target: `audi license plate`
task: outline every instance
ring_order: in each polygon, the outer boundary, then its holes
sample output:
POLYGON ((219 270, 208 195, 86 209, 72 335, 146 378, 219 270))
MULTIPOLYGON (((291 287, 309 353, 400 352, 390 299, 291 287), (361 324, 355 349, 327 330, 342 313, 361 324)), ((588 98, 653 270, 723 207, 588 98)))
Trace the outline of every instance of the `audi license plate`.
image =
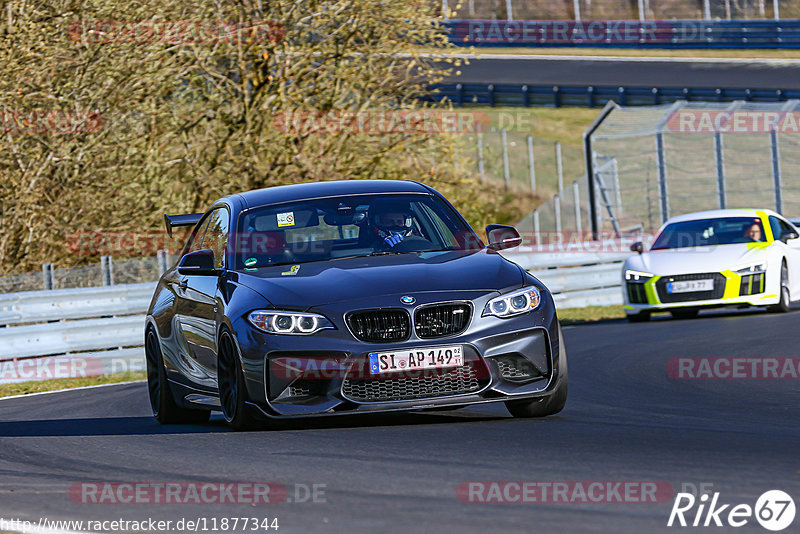
POLYGON ((703 279, 701 280, 695 280, 672 282, 667 284, 667 293, 681 293, 690 292, 713 291, 714 287, 714 279, 703 279))
POLYGON ((369 353, 370 374, 386 373, 411 370, 436 369, 441 368, 458 367, 464 365, 463 346, 458 345, 454 346, 442 346, 390 352, 369 353))

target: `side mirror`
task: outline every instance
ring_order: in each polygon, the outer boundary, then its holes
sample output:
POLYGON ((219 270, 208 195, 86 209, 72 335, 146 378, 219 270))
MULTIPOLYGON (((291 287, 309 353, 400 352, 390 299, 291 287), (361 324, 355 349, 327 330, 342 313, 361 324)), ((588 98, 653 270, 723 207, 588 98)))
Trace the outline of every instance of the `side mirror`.
POLYGON ((782 233, 779 239, 785 243, 792 239, 796 239, 800 236, 797 232, 789 230, 782 233))
POLYGON ((180 261, 178 267, 179 274, 186 275, 215 275, 219 274, 219 270, 215 268, 214 254, 212 250, 208 249, 204 249, 186 254, 180 261))
POLYGON ((494 250, 502 250, 517 247, 522 243, 522 239, 518 232, 514 227, 505 225, 498 225, 494 224, 486 226, 486 234, 488 243, 487 247, 494 250))
POLYGON ((630 246, 630 250, 639 254, 642 254, 643 250, 643 243, 641 242, 635 242, 630 246))

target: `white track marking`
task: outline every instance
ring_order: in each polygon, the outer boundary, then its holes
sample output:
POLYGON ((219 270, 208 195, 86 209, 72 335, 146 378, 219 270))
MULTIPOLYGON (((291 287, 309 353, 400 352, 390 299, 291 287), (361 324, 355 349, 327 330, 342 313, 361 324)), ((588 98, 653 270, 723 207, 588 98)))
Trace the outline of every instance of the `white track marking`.
POLYGON ((0 397, 0 401, 12 399, 24 398, 59 393, 107 387, 132 384, 143 382, 146 380, 140 380, 103 384, 84 386, 50 391, 38 392, 33 393, 16 395, 12 396, 0 397))

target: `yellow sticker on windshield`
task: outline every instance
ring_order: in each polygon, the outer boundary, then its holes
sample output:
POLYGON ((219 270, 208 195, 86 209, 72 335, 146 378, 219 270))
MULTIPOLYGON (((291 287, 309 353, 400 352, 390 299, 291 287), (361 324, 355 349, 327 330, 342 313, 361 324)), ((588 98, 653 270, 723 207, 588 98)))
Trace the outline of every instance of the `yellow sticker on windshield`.
POLYGON ((282 276, 291 275, 295 275, 299 272, 300 266, 301 265, 293 265, 290 269, 281 273, 282 276))

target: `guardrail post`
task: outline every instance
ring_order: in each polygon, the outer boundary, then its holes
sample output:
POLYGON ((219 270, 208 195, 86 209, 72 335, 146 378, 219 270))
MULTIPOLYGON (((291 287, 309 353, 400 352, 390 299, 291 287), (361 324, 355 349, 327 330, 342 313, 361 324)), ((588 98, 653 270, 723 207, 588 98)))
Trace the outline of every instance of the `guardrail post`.
POLYGON ((502 147, 503 155, 504 172, 505 186, 508 190, 510 183, 510 169, 508 149, 507 131, 504 128, 501 132, 502 147))
POLYGON ((494 94, 495 88, 493 84, 488 85, 488 94, 490 108, 495 106, 495 96, 494 94))
POLYGON ((101 266, 102 282, 104 286, 109 286, 114 285, 113 268, 113 264, 111 256, 101 256, 101 266))
POLYGON ((663 133, 659 132, 656 136, 657 166, 659 191, 660 211, 662 225, 669 217, 669 204, 666 172, 665 151, 664 144, 663 133))
POLYGON ((533 141, 533 137, 529 135, 527 138, 528 160, 529 164, 529 174, 530 178, 531 192, 536 192, 536 182, 534 160, 533 141))
POLYGON ((774 184, 775 207, 775 211, 782 214, 782 183, 780 159, 780 151, 777 131, 772 127, 770 133, 770 138, 772 161, 772 168, 774 184))
POLYGON ((653 105, 659 105, 660 103, 660 91, 657 87, 652 89, 653 99, 653 105))
POLYGON ((169 269, 168 262, 169 264, 168 258, 168 254, 166 250, 161 249, 157 251, 157 257, 159 272, 160 275, 162 275, 169 269))
POLYGON ((457 103, 459 107, 463 107, 463 102, 464 96, 463 85, 459 83, 459 84, 456 85, 456 91, 457 91, 456 95, 457 103))
POLYGON ((527 85, 523 85, 521 89, 522 90, 523 100, 523 104, 525 108, 530 107, 529 98, 529 88, 527 85))
POLYGON ((588 107, 590 108, 594 108, 595 106, 595 91, 593 86, 589 86, 587 89, 588 103, 588 107))
POLYGON ((539 245, 540 243, 540 223, 538 210, 535 210, 533 214, 534 230, 534 239, 536 244, 539 245))
POLYGON ((722 133, 720 132, 714 132, 714 144, 716 168, 718 193, 718 201, 720 209, 726 209, 726 194, 724 170, 724 153, 722 133))
POLYGON ((54 273, 53 264, 47 263, 42 265, 43 283, 43 290, 54 290, 54 273))
POLYGON ((485 165, 484 161, 483 140, 483 135, 481 125, 480 123, 477 123, 477 142, 478 158, 479 174, 481 182, 485 179, 485 165))
POLYGON ((577 181, 573 183, 573 197, 575 208, 576 230, 578 236, 581 236, 582 232, 580 200, 579 184, 577 181))
POLYGON ((626 98, 626 88, 624 87, 620 87, 618 88, 619 98, 619 104, 624 107, 627 103, 626 98))
POLYGON ((553 86, 553 91, 554 105, 555 109, 560 107, 560 90, 559 86, 553 86))

